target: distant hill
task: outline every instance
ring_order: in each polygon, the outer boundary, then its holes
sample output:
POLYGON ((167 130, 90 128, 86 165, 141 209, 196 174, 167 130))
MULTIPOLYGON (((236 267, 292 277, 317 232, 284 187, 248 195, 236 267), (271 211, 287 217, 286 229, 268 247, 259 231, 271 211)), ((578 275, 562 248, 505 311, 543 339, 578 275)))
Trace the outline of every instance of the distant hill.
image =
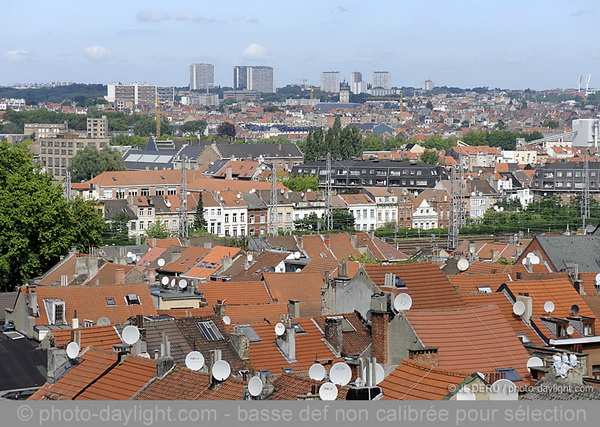
POLYGON ((66 86, 49 87, 26 89, 19 89, 0 87, 0 98, 24 98, 28 104, 43 103, 59 103, 65 100, 77 101, 77 98, 82 99, 88 98, 95 99, 107 95, 107 86, 102 84, 73 84, 66 86))

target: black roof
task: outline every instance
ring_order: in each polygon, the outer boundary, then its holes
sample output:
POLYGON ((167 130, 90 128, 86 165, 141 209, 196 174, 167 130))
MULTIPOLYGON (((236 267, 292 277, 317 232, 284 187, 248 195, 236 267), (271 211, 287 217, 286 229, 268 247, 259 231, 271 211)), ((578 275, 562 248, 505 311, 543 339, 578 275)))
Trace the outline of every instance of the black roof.
POLYGON ((536 236, 535 238, 548 256, 552 264, 559 270, 572 268, 574 264, 578 265, 579 272, 596 272, 600 271, 600 236, 592 235, 550 235, 546 236, 536 236))
POLYGON ((0 333, 0 354, 2 354, 2 360, 0 364, 0 390, 2 391, 41 386, 46 382, 47 356, 45 350, 37 349, 38 343, 37 343, 26 338, 12 339, 3 333, 0 333))
MULTIPOLYGON (((337 164, 337 166, 350 167, 371 167, 394 168, 409 168, 414 167, 430 169, 438 169, 441 167, 422 163, 418 163, 407 161, 399 161, 388 159, 382 159, 380 160, 350 160, 332 161, 332 168, 335 169, 337 164)), ((298 165, 298 167, 326 167, 326 161, 315 161, 317 162, 307 163, 302 165, 298 165)))

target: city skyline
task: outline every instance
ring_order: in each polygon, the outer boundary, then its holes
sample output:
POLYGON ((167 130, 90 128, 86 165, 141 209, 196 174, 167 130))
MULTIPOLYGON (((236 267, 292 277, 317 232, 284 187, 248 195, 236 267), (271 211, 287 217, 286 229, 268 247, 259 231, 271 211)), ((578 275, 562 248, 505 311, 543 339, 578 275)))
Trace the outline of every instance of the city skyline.
POLYGON ((448 2, 433 0, 410 4, 375 1, 367 5, 354 0, 324 4, 310 0, 300 8, 270 1, 244 2, 233 0, 206 8, 207 3, 186 1, 170 4, 155 0, 122 4, 110 0, 92 14, 83 3, 67 0, 58 6, 39 1, 26 4, 10 1, 3 4, 6 36, 0 42, 0 85, 56 81, 72 81, 85 83, 146 82, 162 85, 187 86, 189 82, 189 66, 193 63, 215 64, 215 85, 232 86, 231 70, 237 65, 262 65, 274 67, 278 87, 305 82, 318 87, 322 71, 339 69, 341 79, 349 82, 352 71, 361 71, 365 77, 377 70, 390 71, 392 78, 391 85, 421 87, 424 80, 431 79, 441 86, 475 87, 482 86, 516 89, 574 88, 580 75, 592 74, 591 87, 597 87, 600 50, 591 43, 600 36, 600 30, 593 24, 597 17, 596 3, 588 0, 529 1, 524 4, 511 0, 503 2, 501 7, 490 1, 468 1, 448 2))

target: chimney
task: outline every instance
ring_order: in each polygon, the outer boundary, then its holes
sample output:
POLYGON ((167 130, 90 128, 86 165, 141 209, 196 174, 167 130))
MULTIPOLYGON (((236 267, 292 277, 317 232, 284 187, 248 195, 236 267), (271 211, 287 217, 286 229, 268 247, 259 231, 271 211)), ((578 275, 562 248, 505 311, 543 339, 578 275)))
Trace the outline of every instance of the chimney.
POLYGON ((325 338, 329 344, 333 347, 337 354, 341 355, 343 348, 343 340, 342 319, 341 315, 334 317, 329 317, 325 319, 325 338))
POLYGON ((39 313, 39 309, 37 296, 36 289, 36 285, 27 285, 26 287, 27 299, 29 311, 29 316, 38 317, 39 313))
POLYGON ((469 240, 469 256, 473 258, 477 257, 476 256, 476 248, 475 241, 471 240, 470 242, 469 240))
POLYGON ((436 368, 439 366, 438 348, 424 348, 426 349, 414 350, 409 350, 409 359, 413 360, 420 363, 436 368))
POLYGON ((230 338, 231 344, 234 349, 240 358, 245 361, 250 359, 250 345, 248 337, 240 330, 236 328, 235 332, 230 334, 230 338))
POLYGON ((152 238, 151 243, 152 241, 152 247, 156 247, 157 240, 156 238, 152 238))
POLYGON ((388 364, 389 340, 389 324, 390 318, 389 309, 391 302, 390 293, 384 292, 385 293, 376 294, 371 297, 371 303, 372 317, 371 321, 372 345, 372 356, 383 364, 388 364))
POLYGON ((297 234, 296 237, 297 245, 298 249, 302 251, 303 249, 303 235, 301 234, 297 234))
POLYGON ((283 335, 277 337, 276 341, 279 348, 289 362, 296 362, 296 352, 295 331, 293 327, 289 322, 287 322, 285 331, 283 335))
POLYGON ((224 301, 220 300, 217 300, 217 302, 213 307, 215 314, 216 315, 221 317, 225 316, 226 308, 224 301))
POLYGON ((227 180, 231 180, 233 179, 232 174, 232 168, 230 164, 228 164, 225 171, 225 179, 227 180))
POLYGON ((356 236, 355 234, 350 234, 349 236, 350 240, 350 243, 353 248, 356 249, 357 245, 356 236))
POLYGON ((323 287, 321 287, 321 304, 322 310, 321 314, 326 315, 333 314, 337 313, 335 299, 336 301, 336 285, 335 281, 330 281, 326 280, 323 287))
POLYGON ((77 315, 77 310, 74 310, 74 314, 72 320, 72 328, 75 329, 79 328, 79 321, 77 315))
POLYGON ((291 298, 288 302, 288 313, 291 318, 296 318, 300 317, 300 301, 292 299, 291 298))
POLYGON ((115 284, 119 285, 125 283, 125 270, 123 269, 115 269, 115 284))
POLYGON ((230 256, 224 256, 221 263, 222 265, 222 270, 224 271, 228 269, 233 263, 233 258, 230 256))
POLYGON ((67 286, 69 281, 68 280, 68 275, 61 275, 60 285, 63 286, 67 286))
POLYGON ((342 260, 342 261, 338 263, 338 277, 343 278, 348 278, 348 265, 346 260, 342 260))
POLYGON ((527 294, 519 294, 521 295, 517 295, 516 301, 520 301, 524 303, 525 307, 525 311, 523 315, 521 316, 527 325, 531 325, 531 319, 533 314, 532 309, 532 297, 527 294))
POLYGON ((157 359, 156 368, 156 377, 161 378, 169 372, 173 368, 174 364, 174 360, 170 353, 170 343, 166 334, 163 332, 162 336, 161 351, 161 356, 157 359))
POLYGON ((492 248, 491 251, 491 261, 494 262, 498 261, 499 257, 499 252, 498 248, 492 248))

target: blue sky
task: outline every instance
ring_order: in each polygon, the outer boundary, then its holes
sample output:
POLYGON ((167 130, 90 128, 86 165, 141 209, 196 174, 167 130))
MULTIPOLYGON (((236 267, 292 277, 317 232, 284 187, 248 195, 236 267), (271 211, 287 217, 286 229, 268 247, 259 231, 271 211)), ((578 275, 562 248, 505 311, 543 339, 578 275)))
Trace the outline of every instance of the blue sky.
POLYGON ((369 81, 374 70, 391 71, 393 86, 419 86, 427 77, 439 85, 466 87, 480 86, 536 89, 576 87, 578 75, 592 74, 591 87, 597 87, 600 80, 600 3, 596 0, 398 0, 342 1, 316 0, 288 1, 246 0, 98 1, 1 0, 3 35, 0 39, 0 85, 28 82, 72 81, 89 83, 140 82, 184 86, 189 83, 189 63, 206 62, 215 64, 216 84, 232 85, 232 68, 236 65, 269 65, 274 67, 277 86, 306 80, 318 86, 321 71, 340 71, 347 80, 352 71, 362 71, 364 80, 369 81))

